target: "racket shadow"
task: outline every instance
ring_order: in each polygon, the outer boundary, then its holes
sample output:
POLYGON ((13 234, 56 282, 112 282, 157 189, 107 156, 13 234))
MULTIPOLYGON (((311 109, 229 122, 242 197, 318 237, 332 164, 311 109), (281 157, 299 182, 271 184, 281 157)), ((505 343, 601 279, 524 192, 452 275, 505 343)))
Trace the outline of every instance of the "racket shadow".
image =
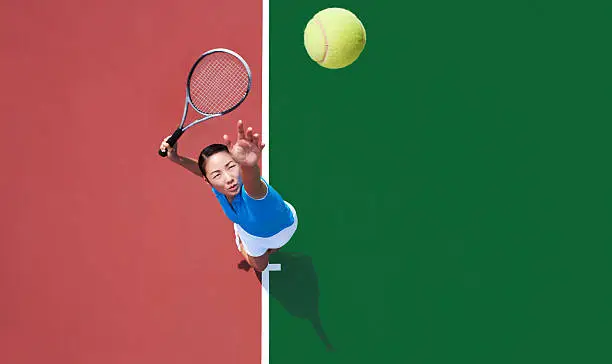
POLYGON ((319 309, 319 298, 320 294, 317 275, 312 262, 312 258, 302 253, 278 251, 271 256, 271 263, 281 263, 281 272, 270 272, 270 296, 281 304, 286 311, 293 316, 310 322, 314 330, 328 351, 334 351, 334 348, 329 339, 323 327, 320 316, 319 309))

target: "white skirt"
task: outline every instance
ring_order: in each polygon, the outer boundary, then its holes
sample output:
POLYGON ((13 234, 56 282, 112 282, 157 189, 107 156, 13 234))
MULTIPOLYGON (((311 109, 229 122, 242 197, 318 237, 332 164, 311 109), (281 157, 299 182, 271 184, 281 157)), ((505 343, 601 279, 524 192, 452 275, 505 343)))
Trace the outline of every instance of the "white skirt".
POLYGON ((296 212, 293 206, 285 200, 285 203, 291 211, 294 218, 294 223, 272 236, 268 237, 260 237, 254 236, 248 233, 239 225, 234 223, 235 239, 238 249, 240 249, 240 240, 242 240, 243 246, 247 254, 253 257, 256 257, 264 255, 268 249, 276 249, 280 248, 290 241, 297 228, 298 220, 296 212))

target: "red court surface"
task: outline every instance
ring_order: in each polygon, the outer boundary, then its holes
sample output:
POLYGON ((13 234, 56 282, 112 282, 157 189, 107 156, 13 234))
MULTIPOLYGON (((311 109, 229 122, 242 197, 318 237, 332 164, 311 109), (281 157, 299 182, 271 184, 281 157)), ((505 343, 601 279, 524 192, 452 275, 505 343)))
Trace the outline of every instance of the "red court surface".
POLYGON ((180 121, 184 103, 184 84, 189 66, 202 51, 218 47, 230 48, 244 56, 253 71, 253 90, 244 104, 232 114, 188 131, 179 144, 179 151, 193 157, 208 143, 221 141, 223 133, 233 133, 238 118, 261 129, 261 2, 163 1, 79 1, 75 0, 37 1, 3 0, 0 4, 0 68, 2 84, 0 114, 3 147, 0 203, 2 207, 0 255, 0 363, 23 364, 255 363, 260 361, 260 286, 253 274, 236 269, 241 258, 234 245, 232 228, 205 182, 158 156, 157 149, 164 136, 169 135, 180 121))

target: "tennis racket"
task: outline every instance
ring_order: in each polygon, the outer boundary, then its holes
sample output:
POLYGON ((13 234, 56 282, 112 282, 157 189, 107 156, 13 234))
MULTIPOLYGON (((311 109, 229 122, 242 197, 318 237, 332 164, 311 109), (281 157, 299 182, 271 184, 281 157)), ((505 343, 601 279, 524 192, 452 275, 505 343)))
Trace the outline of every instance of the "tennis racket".
MULTIPOLYGON (((172 148, 186 130, 209 119, 229 113, 238 107, 246 98, 251 88, 252 78, 250 68, 243 58, 235 52, 224 48, 218 48, 207 51, 199 57, 189 72, 186 85, 186 95, 184 111, 181 123, 167 141, 172 148), (197 119, 185 126, 189 105, 199 114, 197 119)), ((159 155, 163 157, 167 157, 167 150, 160 148, 159 155)))

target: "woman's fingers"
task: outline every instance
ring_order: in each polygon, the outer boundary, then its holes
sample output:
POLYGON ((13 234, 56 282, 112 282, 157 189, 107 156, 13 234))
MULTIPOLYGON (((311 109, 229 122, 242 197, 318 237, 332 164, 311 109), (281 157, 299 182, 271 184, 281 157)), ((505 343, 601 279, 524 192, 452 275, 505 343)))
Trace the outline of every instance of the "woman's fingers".
POLYGON ((245 137, 244 126, 242 120, 239 120, 238 123, 237 128, 238 140, 244 139, 245 137))
POLYGON ((228 135, 224 134, 226 135, 223 135, 223 138, 225 143, 229 150, 230 148, 231 150, 232 142, 229 138, 228 135))

